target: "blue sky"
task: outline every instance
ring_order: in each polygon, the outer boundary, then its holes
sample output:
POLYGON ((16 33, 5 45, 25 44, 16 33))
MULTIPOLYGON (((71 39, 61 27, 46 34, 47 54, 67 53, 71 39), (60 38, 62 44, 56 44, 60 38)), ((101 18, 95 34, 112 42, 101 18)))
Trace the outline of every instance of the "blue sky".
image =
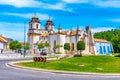
POLYGON ((24 39, 24 26, 23 24, 25 20, 26 24, 26 28, 28 29, 28 23, 29 21, 33 16, 35 12, 37 16, 38 16, 41 22, 42 28, 44 28, 44 25, 49 16, 51 17, 55 25, 55 30, 57 30, 59 23, 60 23, 63 30, 66 30, 70 28, 71 27, 76 30, 76 26, 79 25, 80 27, 80 29, 85 29, 85 26, 89 25, 92 27, 92 31, 95 32, 103 31, 107 30, 114 29, 118 28, 120 25, 120 0, 0 0, 0 34, 10 38, 12 38, 15 40, 23 41, 24 39))

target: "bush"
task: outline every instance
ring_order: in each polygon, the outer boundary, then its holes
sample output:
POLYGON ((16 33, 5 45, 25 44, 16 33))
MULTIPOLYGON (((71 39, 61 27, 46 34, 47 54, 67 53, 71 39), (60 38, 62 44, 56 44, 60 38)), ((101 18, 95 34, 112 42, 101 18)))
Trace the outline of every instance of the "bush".
POLYGON ((115 57, 120 57, 120 54, 116 54, 118 55, 115 55, 115 57))
POLYGON ((76 54, 75 53, 74 57, 82 57, 82 55, 76 54))
POLYGON ((58 52, 55 54, 62 54, 62 52, 58 52))

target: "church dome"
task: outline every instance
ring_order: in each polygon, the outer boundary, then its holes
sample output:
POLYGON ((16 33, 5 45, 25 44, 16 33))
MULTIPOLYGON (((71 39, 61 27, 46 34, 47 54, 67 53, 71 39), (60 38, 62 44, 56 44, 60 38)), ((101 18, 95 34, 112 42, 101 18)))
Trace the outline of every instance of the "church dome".
POLYGON ((34 15, 33 18, 38 18, 37 15, 34 15))
POLYGON ((33 19, 29 22, 36 22, 40 23, 39 19, 36 14, 31 18, 33 19))

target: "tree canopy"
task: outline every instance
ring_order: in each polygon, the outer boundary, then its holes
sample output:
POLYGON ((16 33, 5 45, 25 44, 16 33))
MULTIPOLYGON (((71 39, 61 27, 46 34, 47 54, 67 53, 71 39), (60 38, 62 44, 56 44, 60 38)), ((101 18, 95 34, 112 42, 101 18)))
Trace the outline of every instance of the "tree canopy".
POLYGON ((29 50, 30 49, 29 44, 30 43, 26 43, 23 47, 25 50, 29 50))
POLYGON ((57 43, 56 48, 59 48, 63 46, 58 44, 57 43))
POLYGON ((65 51, 66 50, 70 50, 70 43, 65 43, 64 46, 65 51))
POLYGON ((44 43, 45 48, 46 47, 50 47, 50 44, 48 43, 44 43))
POLYGON ((39 43, 38 45, 38 49, 43 49, 45 47, 43 43, 39 43))
POLYGON ((15 50, 23 48, 22 47, 21 43, 16 40, 14 41, 12 41, 9 46, 10 46, 10 49, 15 50))
POLYGON ((85 42, 83 41, 78 41, 77 46, 77 50, 80 50, 80 54, 82 57, 81 51, 84 50, 85 50, 85 42))

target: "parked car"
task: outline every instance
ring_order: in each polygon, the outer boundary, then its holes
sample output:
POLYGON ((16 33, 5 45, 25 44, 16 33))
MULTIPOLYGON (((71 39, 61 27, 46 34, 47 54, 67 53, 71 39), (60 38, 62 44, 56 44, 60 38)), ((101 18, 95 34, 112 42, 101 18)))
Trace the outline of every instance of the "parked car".
POLYGON ((47 55, 47 52, 43 52, 43 51, 39 54, 44 56, 47 55))

